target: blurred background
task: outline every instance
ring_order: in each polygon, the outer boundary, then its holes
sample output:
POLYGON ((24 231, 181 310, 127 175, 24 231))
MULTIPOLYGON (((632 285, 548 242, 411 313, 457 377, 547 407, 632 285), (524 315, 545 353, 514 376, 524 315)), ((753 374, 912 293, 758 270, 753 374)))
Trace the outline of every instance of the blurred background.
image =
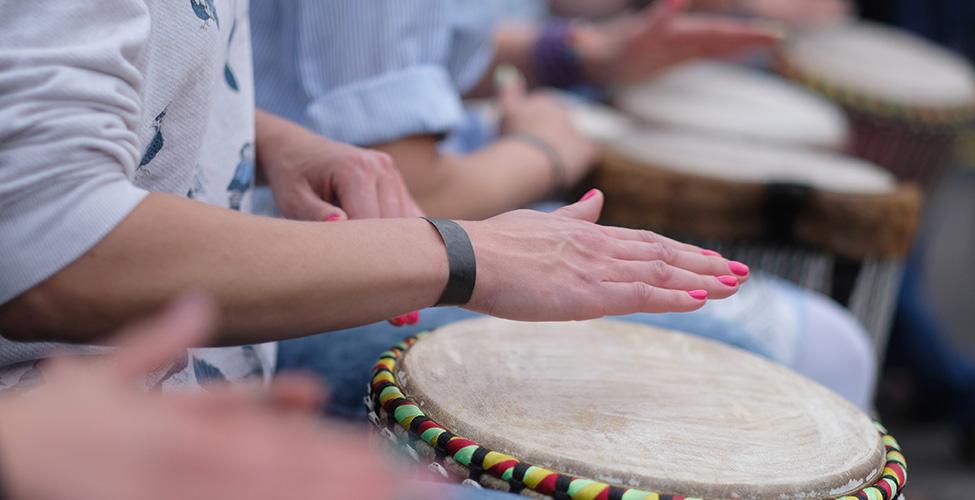
MULTIPOLYGON (((975 487, 975 289, 975 72, 975 2, 968 0, 700 0, 691 7, 768 20, 788 33, 781 48, 749 55, 732 63, 694 62, 670 69, 650 81, 599 92, 583 87, 574 91, 603 105, 578 112, 580 124, 608 150, 592 181, 608 193, 607 222, 649 228, 714 245, 723 253, 826 293, 850 308, 870 332, 882 362, 875 399, 877 413, 903 445, 911 467, 907 493, 912 500, 972 498, 975 487), (703 137, 695 153, 744 171, 768 160, 771 171, 789 160, 763 158, 754 151, 784 145, 798 158, 807 151, 838 156, 798 161, 785 168, 816 169, 819 161, 854 168, 843 157, 863 161, 896 177, 900 195, 829 202, 842 216, 823 208, 814 216, 823 219, 814 229, 802 230, 804 213, 812 203, 804 187, 855 192, 868 184, 841 173, 824 180, 785 177, 787 189, 769 189, 762 201, 767 212, 794 214, 763 221, 769 228, 757 235, 725 234, 714 227, 691 227, 688 218, 647 217, 646 212, 688 214, 688 207, 676 205, 674 192, 648 195, 641 180, 631 175, 634 164, 666 171, 654 179, 688 196, 680 168, 708 170, 708 161, 680 161, 652 149, 655 137, 661 146, 674 143, 677 136, 703 137), (831 232, 830 225, 855 231, 874 241, 861 242, 816 236, 831 232), (739 155, 702 146, 728 140, 737 144, 739 155), (913 189, 918 198, 903 195, 913 189)), ((598 19, 650 1, 507 1, 508 15, 532 19, 552 15, 598 19)), ((743 207, 723 204, 705 218, 713 220, 743 207)))

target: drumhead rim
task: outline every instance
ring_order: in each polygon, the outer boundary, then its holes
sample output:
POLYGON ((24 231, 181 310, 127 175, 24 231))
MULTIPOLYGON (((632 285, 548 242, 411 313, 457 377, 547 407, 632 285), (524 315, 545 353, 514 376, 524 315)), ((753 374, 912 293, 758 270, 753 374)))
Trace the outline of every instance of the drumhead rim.
MULTIPOLYGON (((872 95, 867 91, 856 89, 844 81, 841 76, 827 75, 816 71, 796 58, 794 47, 801 43, 801 37, 775 51, 774 65, 776 70, 784 76, 853 110, 876 119, 883 119, 906 123, 915 126, 921 125, 936 130, 948 129, 968 126, 975 122, 975 89, 968 101, 956 100, 952 102, 925 104, 913 104, 887 96, 872 95)), ((862 21, 852 25, 853 29, 864 28, 874 31, 890 32, 900 37, 908 36, 921 42, 950 58, 965 62, 963 58, 956 56, 949 51, 928 42, 915 35, 871 22, 862 21)))
POLYGON ((766 74, 734 63, 708 60, 685 63, 651 80, 614 89, 611 100, 617 108, 641 124, 736 137, 745 140, 755 140, 840 151, 845 148, 851 139, 852 127, 839 105, 804 85, 776 74, 766 74), (725 76, 733 81, 732 91, 725 89, 716 94, 698 89, 682 89, 675 94, 679 81, 701 79, 705 76, 714 77, 716 73, 725 76), (717 119, 722 114, 727 114, 728 108, 768 117, 756 124, 729 126, 724 119, 717 119), (711 110, 703 117, 695 117, 675 112, 680 107, 708 110, 708 105, 702 108, 699 102, 702 97, 710 105, 712 100, 724 102, 719 111, 711 110), (802 119, 789 119, 798 129, 788 131, 777 128, 766 129, 762 128, 781 120, 783 108, 793 113, 800 112, 802 119), (751 102, 741 100, 740 94, 729 99, 724 93, 742 94, 743 89, 762 90, 761 99, 752 96, 751 102))
MULTIPOLYGON (((413 439, 422 441, 469 470, 472 475, 486 473, 514 487, 521 486, 542 495, 551 495, 558 492, 568 495, 570 491, 591 493, 591 499, 606 493, 611 498, 620 498, 624 495, 645 498, 700 500, 682 496, 656 493, 568 475, 524 462, 513 456, 484 448, 473 440, 453 434, 450 430, 431 419, 404 391, 396 374, 398 364, 409 348, 432 332, 422 332, 401 342, 382 353, 373 368, 367 400, 376 418, 383 411, 413 439), (481 463, 471 465, 476 457, 481 463)), ((907 465, 898 443, 881 423, 873 421, 884 447, 884 465, 880 475, 875 482, 847 495, 841 496, 836 500, 856 500, 866 498, 897 498, 907 481, 907 465)))

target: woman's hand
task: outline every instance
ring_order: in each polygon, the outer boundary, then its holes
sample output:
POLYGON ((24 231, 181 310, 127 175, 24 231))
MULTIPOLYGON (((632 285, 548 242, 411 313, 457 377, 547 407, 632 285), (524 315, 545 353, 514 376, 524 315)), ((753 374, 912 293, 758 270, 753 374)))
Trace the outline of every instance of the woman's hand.
POLYGON ((682 13, 686 2, 681 0, 658 0, 654 4, 635 14, 625 14, 615 19, 599 24, 583 24, 576 27, 574 33, 576 50, 580 53, 585 71, 590 80, 603 84, 622 84, 638 82, 674 65, 693 59, 730 57, 751 49, 772 45, 782 37, 780 30, 734 18, 682 13))
POLYGON ((212 317, 210 305, 198 298, 182 301, 157 318, 130 329, 123 336, 124 346, 110 358, 51 361, 42 386, 19 395, 3 394, 0 409, 0 477, 11 500, 50 500, 70 498, 76 500, 241 500, 347 498, 392 499, 402 477, 374 453, 358 433, 336 426, 325 428, 311 415, 319 406, 322 392, 315 384, 303 379, 280 380, 268 394, 255 387, 211 387, 202 393, 168 394, 146 391, 139 380, 149 372, 165 366, 180 355, 185 356, 185 347, 204 343, 212 317))
POLYGON ((703 306, 707 299, 721 299, 733 295, 748 275, 748 266, 726 260, 714 253, 648 232, 595 225, 604 202, 602 192, 593 190, 579 202, 551 214, 522 210, 508 213, 480 222, 462 222, 472 240, 478 265, 476 286, 469 309, 505 318, 519 320, 581 320, 640 312, 674 312, 693 311, 703 306))
POLYGON ((593 142, 574 126, 568 108, 555 96, 546 92, 526 93, 526 83, 521 75, 513 68, 497 82, 502 134, 528 134, 542 140, 557 153, 564 169, 555 180, 566 184, 554 188, 562 189, 575 185, 591 168, 595 159, 597 149, 593 142))
POLYGON ((839 23, 849 20, 854 14, 854 10, 849 0, 695 0, 691 3, 697 9, 743 13, 757 17, 782 21, 794 26, 805 27, 812 27, 839 23))
POLYGON ((330 221, 346 219, 412 217, 423 214, 408 191, 399 172, 388 155, 381 152, 359 148, 327 139, 297 125, 263 112, 258 112, 258 163, 267 179, 279 207, 285 216, 292 219, 311 221, 330 221))

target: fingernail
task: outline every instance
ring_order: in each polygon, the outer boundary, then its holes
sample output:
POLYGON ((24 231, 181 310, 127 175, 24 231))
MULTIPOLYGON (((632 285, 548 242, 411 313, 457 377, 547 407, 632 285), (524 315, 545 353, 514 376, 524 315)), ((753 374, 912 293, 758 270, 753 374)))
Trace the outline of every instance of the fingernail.
POLYGON ((340 215, 336 214, 331 214, 333 215, 329 215, 325 220, 327 222, 331 222, 339 220, 341 217, 340 215))
POLYGON ((738 285, 738 280, 732 276, 724 275, 722 276, 718 276, 717 279, 720 283, 730 287, 734 287, 738 285))
POLYGON ((586 201, 592 198, 598 194, 599 190, 594 188, 587 192, 580 200, 580 202, 586 201))
POLYGON ((715 251, 706 249, 701 251, 701 254, 706 256, 717 257, 722 257, 721 254, 715 251))
POLYGON ((412 325, 416 325, 419 321, 420 315, 419 311, 413 311, 407 315, 407 324, 412 325))
POLYGON ((394 326, 401 327, 408 323, 406 321, 407 315, 401 315, 388 320, 388 322, 394 326))
POLYGON ((705 290, 694 290, 686 292, 692 297, 697 300, 706 300, 708 296, 708 292, 705 290))
POLYGON ((736 261, 732 261, 728 264, 731 272, 738 276, 746 276, 749 274, 750 270, 748 266, 742 263, 736 261))

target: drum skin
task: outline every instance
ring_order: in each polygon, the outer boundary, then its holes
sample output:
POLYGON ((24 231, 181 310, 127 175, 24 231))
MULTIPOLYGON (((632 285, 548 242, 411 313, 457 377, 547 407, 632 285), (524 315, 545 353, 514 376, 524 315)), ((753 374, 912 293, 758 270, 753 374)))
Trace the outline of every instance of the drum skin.
POLYGON ((736 138, 745 142, 769 143, 841 151, 849 146, 850 128, 842 109, 829 100, 778 76, 727 62, 699 61, 680 65, 644 83, 617 89, 612 100, 622 112, 647 125, 702 134, 736 138))
POLYGON ((404 355, 396 373, 404 392, 432 419, 454 433, 477 441, 480 445, 559 472, 623 486, 704 498, 803 499, 833 498, 855 491, 875 481, 884 470, 885 446, 870 419, 840 397, 804 377, 747 352, 688 335, 621 322, 525 323, 486 318, 451 324, 418 341, 404 355))
POLYGON ((612 224, 649 229, 684 238, 752 242, 773 238, 853 259, 870 257, 899 258, 907 253, 918 224, 921 200, 919 190, 909 185, 885 184, 870 178, 869 165, 831 153, 742 144, 731 141, 662 132, 645 131, 625 136, 606 148, 595 176, 595 184, 606 192, 605 221, 612 224), (763 172, 747 176, 749 170, 773 160, 763 172), (827 166, 833 168, 834 174, 819 175, 827 166), (863 192, 857 192, 856 186, 863 184, 863 192), (683 159, 678 148, 688 153, 683 159))
POLYGON ((975 71, 965 59, 908 32, 868 22, 858 22, 800 34, 781 47, 776 56, 776 69, 782 74, 835 101, 846 109, 854 129, 850 152, 889 169, 901 179, 929 186, 955 157, 958 138, 975 121, 975 71))

